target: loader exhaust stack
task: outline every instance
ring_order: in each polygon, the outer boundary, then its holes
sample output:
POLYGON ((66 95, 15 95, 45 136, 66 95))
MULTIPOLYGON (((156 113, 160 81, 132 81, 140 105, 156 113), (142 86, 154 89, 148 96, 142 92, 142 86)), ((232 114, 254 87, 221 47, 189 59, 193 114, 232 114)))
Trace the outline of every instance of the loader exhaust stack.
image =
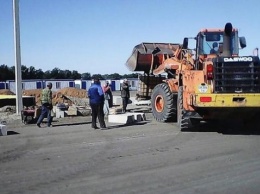
POLYGON ((225 26, 223 40, 223 51, 222 56, 229 57, 231 56, 230 48, 231 44, 231 37, 233 28, 231 23, 227 23, 225 26))

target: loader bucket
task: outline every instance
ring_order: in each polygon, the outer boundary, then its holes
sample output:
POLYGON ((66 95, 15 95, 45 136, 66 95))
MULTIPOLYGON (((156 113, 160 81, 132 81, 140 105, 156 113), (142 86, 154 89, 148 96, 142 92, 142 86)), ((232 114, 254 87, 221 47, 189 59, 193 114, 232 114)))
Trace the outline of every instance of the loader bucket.
POLYGON ((126 63, 127 68, 131 71, 138 71, 149 72, 151 68, 151 65, 158 64, 158 65, 162 63, 166 56, 167 57, 172 57, 177 48, 179 48, 180 44, 166 43, 142 43, 140 44, 135 46, 131 55, 128 59, 126 63), (157 57, 155 58, 152 56, 156 55, 157 57))

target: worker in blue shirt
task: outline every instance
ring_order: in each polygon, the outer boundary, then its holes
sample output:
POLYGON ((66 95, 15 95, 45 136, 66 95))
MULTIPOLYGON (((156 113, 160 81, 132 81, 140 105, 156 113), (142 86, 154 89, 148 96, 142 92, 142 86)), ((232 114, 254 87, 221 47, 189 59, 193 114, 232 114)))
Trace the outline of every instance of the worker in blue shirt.
POLYGON ((104 93, 100 84, 100 81, 97 77, 96 79, 95 77, 94 82, 91 86, 88 91, 88 94, 90 105, 92 112, 92 128, 97 129, 98 129, 97 124, 96 126, 97 121, 97 117, 98 119, 100 124, 100 128, 105 130, 106 126, 104 119, 104 114, 103 110, 104 102, 104 93))

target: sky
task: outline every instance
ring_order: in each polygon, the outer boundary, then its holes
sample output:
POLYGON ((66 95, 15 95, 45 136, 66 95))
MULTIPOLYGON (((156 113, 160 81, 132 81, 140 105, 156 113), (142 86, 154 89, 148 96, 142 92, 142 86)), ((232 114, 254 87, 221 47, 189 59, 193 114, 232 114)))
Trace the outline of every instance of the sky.
MULTIPOLYGON (((247 47, 241 51, 241 55, 252 55, 253 49, 260 46, 260 1, 253 0, 141 0, 19 0, 20 20, 21 63, 28 67, 33 66, 44 71, 51 70, 56 67, 62 70, 75 70, 81 73, 102 74, 109 74, 118 73, 122 75, 134 73, 129 71, 125 64, 135 45, 145 42, 182 43, 184 37, 195 37, 199 31, 204 28, 223 28, 227 22, 231 22, 234 27, 238 28, 240 36, 245 36, 247 41, 247 47)), ((0 65, 4 64, 10 66, 15 66, 13 11, 13 0, 0 0, 0 65)))

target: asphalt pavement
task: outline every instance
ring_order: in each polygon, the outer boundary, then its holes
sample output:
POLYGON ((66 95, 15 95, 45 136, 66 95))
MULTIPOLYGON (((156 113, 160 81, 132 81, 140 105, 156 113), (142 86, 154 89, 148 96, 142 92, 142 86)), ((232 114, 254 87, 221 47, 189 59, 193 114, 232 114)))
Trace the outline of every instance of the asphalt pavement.
POLYGON ((239 193, 260 194, 260 139, 258 126, 248 129, 226 128, 222 125, 218 126, 203 124, 195 129, 187 132, 181 132, 178 128, 176 123, 159 123, 153 120, 151 113, 146 113, 148 120, 131 125, 121 125, 107 122, 108 130, 93 130, 90 123, 91 117, 72 117, 54 122, 54 127, 50 128, 46 127, 39 128, 34 125, 10 125, 8 136, 0 136, 0 193, 17 193, 21 194, 40 193, 88 193, 92 194, 141 193, 154 194, 163 193, 182 193, 186 194, 193 193, 239 193))

